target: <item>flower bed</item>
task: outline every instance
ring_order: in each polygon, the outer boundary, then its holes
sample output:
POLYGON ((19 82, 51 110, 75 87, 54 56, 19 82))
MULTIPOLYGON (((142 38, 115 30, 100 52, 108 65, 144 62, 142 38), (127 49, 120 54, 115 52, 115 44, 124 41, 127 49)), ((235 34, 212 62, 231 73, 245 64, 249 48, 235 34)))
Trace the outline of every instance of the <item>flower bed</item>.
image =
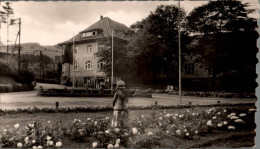
POLYGON ((80 147, 89 148, 93 147, 116 148, 126 147, 131 148, 180 147, 184 148, 197 147, 198 144, 203 145, 204 141, 208 143, 210 137, 214 141, 220 138, 224 138, 228 139, 237 134, 254 132, 256 125, 254 121, 255 111, 256 111, 255 106, 221 106, 215 107, 214 107, 171 109, 160 109, 146 110, 141 114, 130 110, 128 126, 124 128, 112 128, 110 125, 111 119, 111 115, 105 116, 107 112, 101 113, 92 117, 65 119, 63 120, 41 121, 37 120, 30 122, 23 126, 18 123, 13 125, 13 128, 7 127, 0 131, 1 135, 1 139, 0 143, 1 147, 48 148, 71 147, 69 144, 84 144, 84 146, 72 146, 75 147, 80 147), (172 141, 165 143, 167 139, 172 141))

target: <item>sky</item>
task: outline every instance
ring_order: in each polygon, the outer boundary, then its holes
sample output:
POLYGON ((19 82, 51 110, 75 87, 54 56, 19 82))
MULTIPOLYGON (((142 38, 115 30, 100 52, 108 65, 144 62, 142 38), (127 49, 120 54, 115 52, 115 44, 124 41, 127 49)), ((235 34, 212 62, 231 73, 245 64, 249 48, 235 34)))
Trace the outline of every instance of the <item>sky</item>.
MULTIPOLYGON (((67 1, 68 2, 61 1, 57 2, 47 1, 38 2, 30 1, 24 2, 23 0, 18 2, 12 2, 12 6, 14 10, 13 18, 17 18, 21 17, 22 22, 21 31, 21 43, 36 42, 42 45, 54 45, 67 40, 73 36, 73 33, 76 34, 85 29, 99 20, 101 15, 103 16, 124 24, 129 27, 132 24, 145 18, 161 4, 166 5, 171 5, 169 4, 177 5, 177 1, 106 1, 73 1, 75 2, 67 1)), ((207 1, 182 1, 181 6, 186 12, 188 14, 196 7, 200 6, 207 3, 207 1)), ((10 27, 9 39, 10 43, 8 44, 14 44, 18 29, 18 25, 14 25, 10 27)), ((6 29, 6 24, 1 24, 1 41, 6 45, 7 34, 6 29)), ((242 3, 249 3, 251 9, 258 10, 259 6, 258 5, 257 0, 242 0, 242 3)), ((249 16, 251 17, 259 18, 257 11, 249 16)), ((0 5, 5 5, 2 1, 0 5)))

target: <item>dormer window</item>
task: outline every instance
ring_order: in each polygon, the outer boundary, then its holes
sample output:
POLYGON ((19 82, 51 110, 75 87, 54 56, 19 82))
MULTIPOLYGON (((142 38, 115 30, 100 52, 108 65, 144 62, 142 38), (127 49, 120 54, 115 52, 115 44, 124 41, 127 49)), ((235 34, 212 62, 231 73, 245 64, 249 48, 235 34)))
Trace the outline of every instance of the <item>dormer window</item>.
POLYGON ((97 35, 97 31, 92 31, 90 32, 85 32, 81 34, 81 36, 82 38, 92 36, 96 36, 97 35))

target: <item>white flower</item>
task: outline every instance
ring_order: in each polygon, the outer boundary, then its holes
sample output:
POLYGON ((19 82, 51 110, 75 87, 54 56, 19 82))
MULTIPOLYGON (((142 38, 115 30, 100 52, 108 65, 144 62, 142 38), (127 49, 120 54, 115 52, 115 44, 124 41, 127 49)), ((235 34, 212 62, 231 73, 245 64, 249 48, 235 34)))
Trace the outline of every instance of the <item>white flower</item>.
POLYGON ((192 116, 195 116, 197 114, 193 113, 192 112, 192 116))
POLYGON ((107 130, 106 129, 105 133, 109 133, 111 131, 107 130))
POLYGON ((114 146, 114 148, 119 148, 119 144, 116 143, 114 146))
POLYGON ((226 125, 227 125, 227 121, 224 121, 223 124, 226 125))
POLYGON ((115 131, 118 132, 121 130, 119 128, 115 128, 115 131))
POLYGON ((96 148, 98 144, 97 142, 93 142, 92 145, 93 148, 96 148))
POLYGON ((148 136, 149 136, 153 134, 152 132, 148 132, 148 136))
POLYGON ((240 115, 239 113, 239 117, 245 117, 247 115, 245 113, 241 113, 240 115))
POLYGON ((159 126, 163 126, 162 125, 159 121, 159 126))
POLYGON ((165 117, 169 117, 173 115, 171 114, 166 114, 165 117))
POLYGON ((31 147, 34 149, 37 149, 37 147, 35 146, 31 147))
POLYGON ((29 136, 25 137, 24 142, 25 140, 25 142, 29 140, 29 137, 27 137, 29 136))
POLYGON ((184 114, 180 114, 179 117, 180 118, 184 117, 184 114))
POLYGON ((216 126, 221 127, 224 125, 221 123, 220 123, 216 126))
POLYGON ((36 148, 41 149, 42 149, 42 145, 41 147, 40 145, 36 148))
POLYGON ((133 134, 137 134, 137 130, 134 126, 134 128, 132 128, 133 134))
POLYGON ((61 147, 62 146, 62 142, 56 142, 55 146, 57 147, 61 147))
POLYGON ((88 121, 92 120, 90 119, 92 118, 87 118, 88 121))
POLYGON ((34 124, 32 122, 30 125, 29 123, 29 127, 33 128, 34 126, 34 124))
POLYGON ((181 131, 180 130, 176 130, 176 134, 179 135, 181 134, 181 131))
POLYGON ((7 129, 4 129, 4 132, 7 132, 7 129))
POLYGON ((120 139, 117 139, 116 142, 118 144, 120 144, 120 139))
POLYGON ((159 120, 162 120, 164 118, 160 117, 159 116, 159 120))
POLYGON ((187 132, 187 129, 184 129, 184 132, 187 132))
POLYGON ((18 123, 14 125, 14 128, 18 129, 19 128, 19 124, 18 123))
POLYGON ((216 113, 219 115, 222 113, 220 112, 216 113))
POLYGON ((234 122, 239 123, 243 123, 245 122, 241 119, 237 119, 235 120, 234 121, 234 122))
POLYGON ((113 145, 112 144, 108 144, 107 148, 113 148, 113 145))
POLYGON ((231 116, 230 119, 238 119, 240 117, 235 116, 231 116))
POLYGON ((166 133, 168 134, 169 132, 167 129, 166 133))
POLYGON ((17 144, 17 148, 22 148, 23 146, 24 145, 20 142, 18 143, 17 144))
POLYGON ((52 141, 50 141, 49 144, 51 146, 55 143, 52 141))
POLYGON ((235 130, 235 127, 233 126, 228 126, 228 129, 233 130, 235 130))
POLYGON ((52 139, 50 138, 52 137, 48 136, 45 138, 49 141, 52 139))
POLYGON ((37 142, 34 140, 32 140, 33 145, 35 143, 37 142))
POLYGON ((225 114, 227 111, 226 109, 223 110, 225 114))
POLYGON ((188 133, 187 131, 186 136, 189 136, 189 132, 188 133))
POLYGON ((97 121, 95 121, 94 124, 95 127, 97 125, 97 121))
POLYGON ((208 126, 212 126, 212 121, 210 120, 209 119, 206 125, 208 126))
POLYGON ((198 130, 195 130, 195 134, 198 134, 198 130))
POLYGON ((106 120, 109 120, 109 117, 106 117, 106 120))
POLYGON ((250 112, 254 112, 258 110, 256 109, 249 109, 250 112))
POLYGON ((73 123, 74 121, 74 123, 77 122, 77 119, 74 119, 73 123))
POLYGON ((216 119, 218 117, 214 116, 213 119, 216 119))
POLYGON ((51 121, 48 121, 48 123, 51 123, 51 121))

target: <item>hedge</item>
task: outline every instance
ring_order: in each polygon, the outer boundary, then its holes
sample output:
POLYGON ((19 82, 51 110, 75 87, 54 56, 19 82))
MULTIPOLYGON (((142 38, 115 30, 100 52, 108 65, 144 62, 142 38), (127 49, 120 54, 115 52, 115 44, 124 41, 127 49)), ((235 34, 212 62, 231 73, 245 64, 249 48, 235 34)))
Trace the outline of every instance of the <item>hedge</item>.
MULTIPOLYGON (((113 111, 113 110, 112 106, 89 106, 85 107, 68 107, 48 108, 39 108, 35 107, 31 108, 27 108, 7 109, 0 109, 0 115, 7 114, 23 113, 27 114, 42 113, 61 113, 80 112, 102 112, 113 111)), ((202 105, 176 105, 178 106, 172 105, 166 105, 168 106, 161 105, 141 106, 129 106, 128 109, 131 110, 143 110, 162 109, 182 109, 187 108, 206 107, 226 106, 254 106, 256 109, 256 107, 254 103, 242 103, 238 104, 222 103, 224 104, 220 104, 202 105)))

